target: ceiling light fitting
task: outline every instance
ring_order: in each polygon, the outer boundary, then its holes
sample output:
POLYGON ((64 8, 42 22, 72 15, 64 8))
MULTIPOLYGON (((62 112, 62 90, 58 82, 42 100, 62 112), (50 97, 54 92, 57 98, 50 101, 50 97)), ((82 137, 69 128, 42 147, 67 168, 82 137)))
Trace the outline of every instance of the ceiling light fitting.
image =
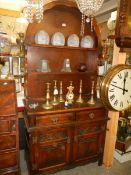
POLYGON ((102 5, 104 1, 105 0, 75 0, 79 9, 82 14, 82 17, 81 30, 80 34, 83 35, 84 35, 84 31, 85 21, 89 21, 89 17, 90 18, 91 26, 91 31, 93 31, 93 17, 95 13, 99 10, 102 5), (85 20, 85 17, 87 17, 87 20, 85 20))
POLYGON ((40 23, 43 19, 43 11, 44 13, 43 6, 43 0, 25 0, 27 1, 27 5, 24 9, 24 14, 29 23, 37 22, 40 23))

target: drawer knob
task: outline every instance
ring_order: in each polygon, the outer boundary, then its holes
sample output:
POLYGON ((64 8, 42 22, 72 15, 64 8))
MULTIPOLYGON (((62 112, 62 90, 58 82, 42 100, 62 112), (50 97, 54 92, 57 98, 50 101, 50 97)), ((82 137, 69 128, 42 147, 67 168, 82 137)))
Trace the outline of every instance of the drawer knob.
POLYGON ((90 114, 89 112, 89 118, 92 119, 96 116, 95 115, 92 111, 90 114))

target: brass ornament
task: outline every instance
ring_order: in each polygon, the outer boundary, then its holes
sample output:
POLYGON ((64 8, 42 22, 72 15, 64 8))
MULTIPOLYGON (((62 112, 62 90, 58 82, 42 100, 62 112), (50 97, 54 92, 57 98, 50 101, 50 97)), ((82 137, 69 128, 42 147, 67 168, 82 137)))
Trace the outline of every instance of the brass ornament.
POLYGON ((47 109, 52 109, 53 107, 51 103, 50 102, 50 84, 52 83, 46 83, 47 87, 46 94, 46 100, 45 104, 42 105, 42 108, 47 109))
POLYGON ((80 80, 80 84, 79 95, 78 99, 75 101, 78 103, 83 103, 84 101, 82 97, 82 80, 80 80))
POLYGON ((94 95, 94 81, 92 81, 91 92, 91 96, 89 100, 87 102, 88 104, 93 105, 95 104, 94 95))

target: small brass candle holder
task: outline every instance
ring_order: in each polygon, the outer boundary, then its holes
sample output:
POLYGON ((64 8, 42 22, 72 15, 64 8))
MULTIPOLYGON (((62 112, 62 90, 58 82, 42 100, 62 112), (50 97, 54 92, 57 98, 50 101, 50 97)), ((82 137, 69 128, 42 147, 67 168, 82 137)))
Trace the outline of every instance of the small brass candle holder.
POLYGON ((95 104, 94 95, 94 81, 92 81, 91 92, 91 96, 89 100, 88 99, 87 103, 93 105, 95 104))
POLYGON ((80 80, 80 84, 79 95, 78 99, 75 101, 78 103, 83 103, 84 101, 82 97, 82 80, 80 80))
POLYGON ((50 109, 53 108, 52 104, 50 102, 50 84, 52 83, 46 83, 47 87, 46 94, 46 103, 42 105, 42 108, 46 109, 50 109))

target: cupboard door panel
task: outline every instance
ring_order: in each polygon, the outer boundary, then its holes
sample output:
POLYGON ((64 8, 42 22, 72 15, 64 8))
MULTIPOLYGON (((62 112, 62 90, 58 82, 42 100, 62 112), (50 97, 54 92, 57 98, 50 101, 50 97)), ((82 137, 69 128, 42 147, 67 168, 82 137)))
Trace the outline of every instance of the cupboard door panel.
POLYGON ((83 136, 76 136, 75 139, 76 139, 74 145, 74 161, 79 161, 83 160, 97 157, 99 152, 98 142, 99 138, 99 135, 95 135, 97 134, 90 136, 91 137, 87 136, 89 137, 83 136))
POLYGON ((62 128, 64 129, 60 128, 46 128, 40 131, 39 132, 38 143, 43 143, 61 140, 67 140, 68 138, 68 136, 69 132, 67 128, 62 128))
POLYGON ((76 132, 77 137, 78 136, 85 135, 89 135, 98 133, 102 132, 106 130, 106 124, 104 122, 90 123, 90 124, 85 122, 85 123, 78 126, 77 125, 76 132))
POLYGON ((16 151, 12 152, 14 151, 10 152, 6 152, 0 153, 0 169, 1 169, 17 166, 18 164, 18 154, 17 156, 18 153, 16 151))
POLYGON ((67 143, 65 142, 61 143, 53 143, 50 145, 39 145, 38 151, 38 153, 39 151, 38 156, 39 154, 37 162, 39 170, 41 169, 52 168, 56 166, 61 166, 59 167, 66 165, 67 161, 67 143))
POLYGON ((0 116, 9 115, 13 114, 16 115, 16 100, 13 99, 16 99, 15 86, 15 85, 14 81, 2 80, 0 82, 0 99, 3 99, 1 100, 0 101, 0 116))
POLYGON ((3 135, 5 136, 0 136, 0 151, 8 149, 11 149, 16 148, 16 135, 3 135))
POLYGON ((100 122, 94 123, 96 122, 90 123, 86 122, 83 124, 79 124, 75 129, 74 136, 74 140, 73 149, 74 147, 73 154, 73 160, 76 161, 92 160, 102 159, 104 143, 105 134, 106 124, 105 122, 100 122))
POLYGON ((16 127, 17 123, 16 125, 16 120, 4 119, 2 120, 0 120, 0 134, 9 133, 16 131, 16 127))

